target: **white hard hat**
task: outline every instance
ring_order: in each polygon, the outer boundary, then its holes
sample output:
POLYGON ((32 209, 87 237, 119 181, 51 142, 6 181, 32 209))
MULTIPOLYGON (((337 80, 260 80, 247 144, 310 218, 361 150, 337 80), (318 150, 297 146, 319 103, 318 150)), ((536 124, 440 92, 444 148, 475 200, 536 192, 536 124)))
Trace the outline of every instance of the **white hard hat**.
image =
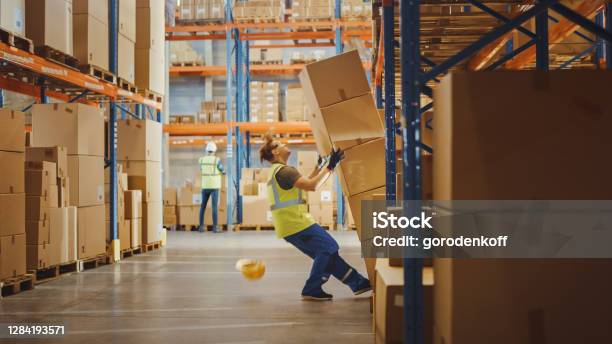
POLYGON ((207 143, 206 147, 206 151, 210 153, 215 153, 217 151, 217 147, 215 143, 216 142, 211 141, 207 143))

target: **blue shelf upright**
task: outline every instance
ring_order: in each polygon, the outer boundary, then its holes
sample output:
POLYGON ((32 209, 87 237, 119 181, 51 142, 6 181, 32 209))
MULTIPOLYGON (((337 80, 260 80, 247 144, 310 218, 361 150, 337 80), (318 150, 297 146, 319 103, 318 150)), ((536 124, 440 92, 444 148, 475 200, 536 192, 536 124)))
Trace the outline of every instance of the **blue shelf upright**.
MULTIPOLYGON (((337 210, 337 228, 339 229, 344 228, 345 220, 345 206, 344 197, 341 184, 338 176, 336 173, 335 178, 335 182, 337 198, 336 202, 337 210)), ((336 54, 341 54, 343 51, 342 34, 341 27, 338 25, 335 30, 335 46, 336 54)), ((336 20, 340 20, 341 16, 342 0, 335 0, 335 16, 336 20)))
MULTIPOLYGON (((117 218, 118 214, 117 207, 118 198, 117 191, 117 130, 116 126, 117 114, 115 99, 111 99, 109 106, 108 133, 109 137, 110 147, 108 154, 109 160, 108 168, 110 169, 110 212, 109 217, 110 229, 109 227, 111 241, 118 239, 117 218)), ((119 28, 118 21, 118 0, 108 0, 109 12, 109 69, 112 74, 117 74, 118 68, 118 32, 119 28)))
POLYGON ((395 48, 394 33, 395 0, 383 0, 383 44, 385 53, 383 66, 384 68, 384 103, 386 130, 386 200, 391 201, 396 200, 396 170, 395 127, 395 58, 394 50, 395 48))
MULTIPOLYGON (((234 152, 233 138, 234 134, 232 125, 230 124, 227 131, 226 140, 226 166, 227 194, 226 206, 228 230, 230 230, 234 222, 233 209, 234 203, 234 188, 236 184, 234 182, 234 168, 233 164, 234 152)), ((228 25, 226 32, 226 117, 226 122, 230 123, 234 120, 232 102, 232 73, 232 30, 228 25)), ((230 25, 232 21, 232 14, 231 1, 226 0, 225 5, 225 22, 230 25)))

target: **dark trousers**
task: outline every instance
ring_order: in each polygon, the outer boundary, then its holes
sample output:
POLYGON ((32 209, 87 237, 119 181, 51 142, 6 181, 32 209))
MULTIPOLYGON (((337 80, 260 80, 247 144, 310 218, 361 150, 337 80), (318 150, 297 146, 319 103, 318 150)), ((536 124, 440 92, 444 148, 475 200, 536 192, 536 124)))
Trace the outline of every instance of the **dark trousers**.
POLYGON ((323 284, 329 279, 331 274, 354 291, 356 291, 366 278, 361 275, 342 258, 338 253, 339 247, 337 243, 330 234, 317 224, 314 224, 304 230, 284 238, 288 242, 313 259, 313 263, 309 277, 302 291, 302 295, 311 295, 320 292, 323 284))
POLYGON ((204 218, 205 210, 209 200, 212 195, 212 212, 213 226, 217 227, 218 221, 218 201, 219 189, 202 189, 202 201, 199 216, 199 220, 200 228, 204 228, 204 218))

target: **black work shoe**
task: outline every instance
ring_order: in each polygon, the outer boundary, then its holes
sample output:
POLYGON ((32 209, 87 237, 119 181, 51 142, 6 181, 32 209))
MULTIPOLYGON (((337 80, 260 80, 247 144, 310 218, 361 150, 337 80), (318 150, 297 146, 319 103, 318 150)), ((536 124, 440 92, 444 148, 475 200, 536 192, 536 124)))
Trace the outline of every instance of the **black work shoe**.
POLYGON ((354 295, 359 295, 372 290, 369 280, 364 278, 357 288, 353 291, 354 295))
POLYGON ((333 295, 326 293, 325 292, 321 290, 321 291, 316 293, 310 294, 302 294, 302 300, 309 301, 331 301, 333 297, 333 295))

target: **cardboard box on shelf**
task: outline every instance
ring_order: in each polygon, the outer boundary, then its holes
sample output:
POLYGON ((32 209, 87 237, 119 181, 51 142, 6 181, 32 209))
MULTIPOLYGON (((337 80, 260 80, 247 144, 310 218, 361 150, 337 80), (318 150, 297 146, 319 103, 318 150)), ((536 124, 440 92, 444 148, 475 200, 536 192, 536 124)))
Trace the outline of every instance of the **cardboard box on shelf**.
POLYGON ((161 233, 164 229, 163 230, 162 207, 162 201, 155 202, 143 203, 142 228, 142 243, 148 244, 149 243, 153 243, 161 240, 161 233))
MULTIPOLYGON (((5 108, 0 108, 0 151, 25 152, 25 135, 24 131, 25 123, 25 114, 21 112, 5 108)), ((0 6, 4 6, 2 3, 0 6)), ((2 16, 1 12, 0 16, 2 16)))
POLYGON ((76 14, 73 16, 74 26, 74 32, 73 36, 74 42, 74 57, 78 59, 81 64, 86 65, 94 65, 103 69, 109 69, 109 48, 108 33, 105 37, 103 32, 108 31, 108 26, 93 16, 86 14, 76 14))
POLYGON ((118 57, 118 65, 117 76, 131 83, 135 83, 135 43, 120 33, 118 36, 118 47, 117 51, 118 57))
POLYGON ((25 274, 26 270, 26 252, 25 233, 0 237, 0 281, 8 278, 15 277, 25 274))
POLYGON ((175 206, 177 203, 177 189, 175 188, 165 188, 163 194, 163 202, 164 206, 175 206))
POLYGON ((131 219, 127 221, 129 221, 130 228, 131 248, 135 248, 140 246, 142 241, 142 219, 131 219))
POLYGON ((345 151, 345 158, 339 163, 339 174, 343 189, 346 194, 350 196, 354 195, 383 186, 386 182, 385 177, 385 139, 381 138, 367 142, 351 148, 345 151))
POLYGON ((165 34, 164 30, 165 26, 164 2, 154 1, 147 6, 139 6, 137 3, 136 12, 136 49, 149 49, 162 51, 164 50, 165 34))
POLYGON ((94 205, 96 206, 82 207, 78 207, 77 212, 77 243, 78 251, 77 253, 78 259, 90 258, 106 252, 106 244, 105 235, 107 231, 105 225, 105 210, 104 205, 94 205))
MULTIPOLYGON (((108 15, 109 11, 108 2, 103 1, 91 0, 72 0, 73 8, 73 12, 75 15, 80 14, 88 14, 95 18, 101 22, 105 25, 108 25, 108 15)), ((120 5, 124 1, 120 1, 120 5)))
POLYGON ((127 219, 142 218, 142 190, 129 190, 124 192, 125 198, 125 218, 127 219))
POLYGON ((126 119, 117 122, 118 142, 117 154, 118 160, 135 161, 152 161, 161 162, 161 151, 162 125, 158 122, 151 120, 144 120, 126 119))
POLYGON ((99 205, 103 205, 105 192, 104 181, 104 158, 96 156, 68 156, 68 169, 70 177, 69 181, 70 183, 69 189, 70 193, 70 205, 81 207, 99 205))
POLYGON ((26 216, 25 205, 25 194, 21 193, 22 194, 0 194, 0 236, 4 236, 25 233, 25 220, 26 216))
POLYGON ((0 151, 0 163, 3 167, 0 173, 0 193, 23 193, 25 189, 24 180, 24 153, 18 152, 10 152, 0 151))
POLYGON ((33 41, 35 46, 48 46, 69 55, 73 55, 73 23, 72 2, 60 0, 25 0, 25 12, 26 36, 33 41))
POLYGON ((164 94, 165 86, 165 76, 162 68, 158 67, 165 64, 165 59, 162 48, 161 52, 153 49, 139 49, 138 47, 135 51, 135 61, 138 61, 135 67, 135 82, 139 89, 146 89, 162 95, 164 94))
POLYGON ((129 40, 135 43, 136 39, 136 3, 132 0, 119 0, 119 33, 124 36, 129 40))
POLYGON ((25 36, 25 7, 24 0, 4 0, 0 2, 0 26, 6 30, 10 31, 22 36, 25 36))
POLYGON ((33 136, 32 147, 66 146, 68 155, 88 155, 104 157, 104 120, 102 110, 96 107, 77 103, 56 103, 54 104, 37 104, 32 107, 32 131, 37 134, 33 136))

